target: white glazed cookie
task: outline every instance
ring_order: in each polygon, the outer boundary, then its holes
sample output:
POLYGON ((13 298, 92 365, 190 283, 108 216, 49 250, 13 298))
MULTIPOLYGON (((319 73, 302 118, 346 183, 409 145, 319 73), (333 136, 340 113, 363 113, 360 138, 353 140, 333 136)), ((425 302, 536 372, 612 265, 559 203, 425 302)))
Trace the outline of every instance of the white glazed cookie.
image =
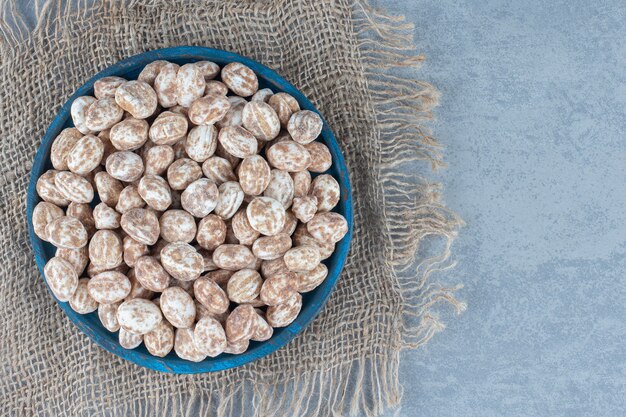
POLYGON ((158 218, 154 212, 146 209, 134 208, 122 214, 120 223, 123 230, 130 236, 137 241, 144 244, 149 245, 155 244, 158 239, 160 232, 160 228, 158 218))
POLYGON ((283 228, 285 220, 285 210, 282 204, 278 201, 269 197, 256 197, 247 205, 247 214, 248 220, 252 228, 264 235, 271 236, 278 234, 283 228))
POLYGON ((230 303, 226 293, 211 277, 211 274, 197 279, 194 283, 194 292, 196 300, 205 307, 210 314, 221 314, 227 311, 230 303))
POLYGON ((224 118, 230 108, 230 101, 225 96, 208 94, 193 101, 189 109, 189 118, 192 123, 199 126, 202 125, 206 126, 214 124, 224 118))
POLYGON ((203 248, 209 250, 214 250, 225 242, 227 229, 226 224, 220 217, 214 214, 210 214, 201 220, 198 225, 196 239, 199 245, 203 248))
POLYGON ((188 134, 185 143, 185 150, 187 155, 196 162, 201 163, 210 158, 215 152, 217 145, 217 136, 218 132, 214 125, 205 125, 203 126, 197 126, 191 129, 188 134))
POLYGON ((94 194, 93 188, 90 182, 85 178, 72 172, 62 171, 55 174, 55 184, 60 194, 69 201, 76 203, 89 203, 93 200, 94 194))
POLYGON ((63 216, 53 220, 46 225, 45 233, 47 237, 48 242, 59 248, 76 249, 86 246, 88 242, 88 234, 84 225, 76 218, 67 216, 63 216))
POLYGON ((194 331, 194 343, 199 352, 210 357, 214 357, 224 352, 227 346, 227 340, 225 331, 219 321, 212 317, 205 317, 197 321, 194 331))
POLYGON ((122 240, 118 234, 111 230, 98 230, 93 236, 89 243, 89 257, 90 261, 95 267, 106 270, 112 269, 122 264, 123 260, 123 244, 122 240))
POLYGON ((308 150, 301 144, 294 141, 287 140, 272 145, 267 151, 268 162, 275 168, 291 172, 296 172, 305 170, 311 164, 311 156, 308 150))
POLYGON ((172 63, 165 63, 159 70, 154 81, 154 89, 156 93, 159 105, 164 108, 172 107, 177 104, 177 94, 178 90, 177 75, 180 67, 176 64, 172 63))
POLYGON ((215 80, 206 81, 206 85, 204 95, 221 95, 226 96, 228 93, 228 87, 223 82, 215 80))
POLYGON ((227 337, 229 341, 236 342, 246 339, 250 339, 253 335, 256 324, 256 313, 251 305, 238 305, 231 313, 227 319, 225 327, 227 337))
POLYGON ((160 298, 160 306, 164 316, 175 328, 189 328, 193 326, 196 315, 196 309, 193 300, 189 294, 180 287, 169 287, 162 292, 160 298))
POLYGON ((112 177, 118 180, 126 182, 133 182, 140 179, 142 174, 143 174, 144 168, 143 162, 140 156, 135 153, 128 151, 120 151, 112 154, 107 158, 106 165, 106 172, 112 177))
POLYGON ((273 169, 270 174, 270 180, 262 195, 272 198, 282 204, 285 209, 287 209, 291 206, 295 192, 295 186, 291 177, 287 171, 282 171, 279 169, 273 169))
POLYGON ((95 136, 91 135, 87 135, 80 138, 66 155, 66 161, 68 169, 73 172, 80 175, 86 175, 99 166, 104 154, 104 146, 101 140, 95 136))
POLYGON ((227 284, 227 293, 230 300, 236 303, 242 304, 250 302, 257 298, 259 295, 263 281, 259 273, 252 269, 243 269, 234 273, 229 280, 227 284))
POLYGON ((291 248, 292 244, 291 236, 285 233, 276 234, 278 235, 262 237, 256 240, 252 246, 253 255, 262 260, 271 260, 276 259, 282 256, 291 248))
POLYGON ((191 63, 181 66, 178 70, 176 80, 176 97, 178 105, 185 107, 189 107, 195 100, 200 98, 204 95, 205 87, 205 79, 202 70, 195 63, 191 63))
POLYGON ((108 97, 115 97, 116 92, 119 86, 120 86, 128 81, 122 77, 114 76, 108 76, 102 78, 98 80, 94 83, 94 94, 97 99, 108 97))
POLYGON ((242 204, 244 197, 244 193, 239 183, 232 181, 223 183, 219 187, 219 198, 216 206, 214 210, 214 213, 224 219, 229 219, 234 216, 234 215, 242 204))
POLYGON ((78 286, 78 275, 71 264, 67 261, 59 257, 54 257, 47 263, 44 269, 44 275, 49 287, 58 300, 63 302, 68 301, 71 299, 78 286))
POLYGON ((135 150, 143 146, 148 139, 148 135, 149 125, 147 121, 135 118, 128 118, 116 124, 110 129, 109 136, 112 145, 118 150, 135 150))
POLYGON ((277 137, 280 131, 280 121, 278 116, 272 107, 268 104, 262 101, 250 101, 243 107, 242 120, 243 126, 251 132, 257 138, 265 141, 269 141, 277 137))
POLYGON ((261 155, 253 155, 243 159, 238 168, 238 175, 240 185, 245 194, 252 195, 259 195, 263 193, 269 184, 271 176, 271 170, 266 160, 261 155))
POLYGON ((91 131, 98 132, 110 128, 122 119, 125 111, 118 105, 113 97, 105 97, 94 102, 89 106, 85 114, 85 126, 91 131))
POLYGON ((193 216, 184 210, 175 209, 165 211, 161 216, 159 220, 161 238, 169 243, 176 242, 182 242, 189 243, 193 241, 197 231, 197 227, 193 216))
POLYGON ((127 276, 118 271, 105 271, 91 278, 88 284, 89 295, 101 304, 111 304, 122 301, 130 294, 131 288, 131 283, 127 276))
POLYGON ((301 144, 307 144, 315 140, 320 135, 323 125, 321 118, 318 114, 308 110, 302 110, 293 114, 290 118, 287 127, 287 129, 293 140, 301 144))
POLYGON ((170 187, 167 181, 162 177, 155 175, 144 175, 140 180, 137 187, 139 194, 148 206, 158 211, 164 211, 171 205, 172 199, 170 187))
POLYGON ((192 281, 198 278, 203 271, 204 266, 204 262, 202 257, 195 248, 188 244, 183 242, 176 242, 166 245, 161 251, 161 262, 163 266, 170 275, 175 278, 182 281, 192 281))
POLYGON ((155 257, 149 256, 142 256, 136 260, 134 271, 136 278, 143 287, 151 291, 158 292, 164 291, 170 285, 170 276, 160 262, 155 257))
POLYGON ((292 297, 291 297, 283 303, 275 306, 268 307, 266 314, 266 318, 269 324, 273 327, 285 327, 292 323, 297 317, 302 307, 302 296, 298 293, 294 293, 292 297))
POLYGON ((149 117, 155 112, 158 103, 157 94, 153 88, 147 83, 138 79, 137 81, 129 81, 122 84, 115 90, 115 100, 119 107, 131 114, 135 119, 144 119, 149 117))
POLYGON ((161 145, 173 145, 183 138, 186 135, 188 127, 188 122, 186 117, 182 114, 168 111, 159 114, 152 124, 149 130, 149 137, 154 144, 161 145))
POLYGON ((143 335, 143 341, 146 348, 153 356, 164 357, 171 352, 174 346, 174 328, 168 321, 164 319, 152 330, 143 335))
POLYGON ((184 210, 196 217, 203 218, 212 212, 217 206, 219 199, 219 193, 218 188, 214 182, 205 178, 201 178, 189 184, 181 195, 181 204, 184 210))
POLYGON ((228 64, 222 69, 221 74, 222 80, 231 91, 240 96, 245 97, 252 96, 258 89, 258 79, 255 73, 250 68, 243 64, 237 62, 228 64))
POLYGON ((248 247, 243 245, 229 244, 223 244, 217 247, 213 253, 213 261, 219 268, 231 271, 236 271, 244 268, 254 261, 254 256, 248 247))
POLYGON ((148 300, 140 298, 137 298, 122 302, 117 310, 117 318, 121 328, 136 335, 142 335, 154 330, 162 320, 163 316, 158 306, 148 300))
POLYGON ((258 149, 258 144, 254 135, 249 131, 243 127, 239 126, 228 126, 221 129, 218 135, 218 139, 220 143, 229 154, 238 158, 244 158, 256 154, 258 149))

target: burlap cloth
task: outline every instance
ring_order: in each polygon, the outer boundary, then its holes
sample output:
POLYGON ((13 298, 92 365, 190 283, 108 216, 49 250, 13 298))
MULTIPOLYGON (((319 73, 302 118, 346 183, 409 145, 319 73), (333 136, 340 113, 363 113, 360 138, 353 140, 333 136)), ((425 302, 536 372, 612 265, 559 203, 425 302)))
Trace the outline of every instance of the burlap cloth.
POLYGON ((81 2, 47 1, 37 9, 36 21, 21 20, 21 9, 29 2, 2 1, 0 60, 0 95, 3 103, 0 118, 0 367, 0 414, 15 416, 110 416, 234 415, 283 416, 375 415, 399 403, 402 391, 398 379, 399 351, 425 343, 442 325, 431 309, 439 300, 447 300, 460 310, 464 305, 453 300, 452 289, 442 287, 430 273, 449 267, 449 246, 461 221, 440 202, 438 186, 407 172, 406 165, 425 159, 436 167, 442 165, 440 147, 423 126, 439 96, 435 89, 428 84, 393 75, 394 67, 420 64, 423 58, 413 53, 411 27, 400 18, 392 18, 352 0, 286 0, 256 3, 224 1, 206 2, 149 1, 120 4, 96 1, 96 8, 81 2), (246 366, 218 373, 191 376, 162 374, 132 365, 97 347, 66 318, 48 293, 33 260, 26 227, 25 202, 31 162, 44 132, 60 107, 77 87, 99 70, 135 53, 175 45, 204 45, 238 52, 273 68, 302 90, 324 115, 338 137, 350 171, 355 205, 355 233, 347 265, 327 306, 310 326, 284 349, 246 366), (428 236, 441 236, 444 247, 436 253, 422 250, 428 236))

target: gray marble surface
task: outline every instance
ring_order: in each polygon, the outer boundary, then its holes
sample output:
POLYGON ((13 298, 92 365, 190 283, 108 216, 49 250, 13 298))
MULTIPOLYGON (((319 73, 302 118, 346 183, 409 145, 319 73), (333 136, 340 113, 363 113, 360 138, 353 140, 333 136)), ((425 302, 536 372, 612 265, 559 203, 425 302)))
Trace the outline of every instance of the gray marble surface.
POLYGON ((405 386, 404 402, 398 416, 618 416, 626 414, 626 259, 626 4, 622 1, 491 1, 389 0, 375 3, 415 23, 417 49, 427 55, 429 61, 414 76, 432 82, 442 91, 442 98, 433 129, 445 147, 449 168, 438 176, 446 186, 446 202, 468 222, 454 246, 459 265, 446 279, 466 283, 459 296, 468 303, 468 310, 458 318, 448 317, 448 329, 435 337, 425 348, 403 354, 401 379, 405 386))

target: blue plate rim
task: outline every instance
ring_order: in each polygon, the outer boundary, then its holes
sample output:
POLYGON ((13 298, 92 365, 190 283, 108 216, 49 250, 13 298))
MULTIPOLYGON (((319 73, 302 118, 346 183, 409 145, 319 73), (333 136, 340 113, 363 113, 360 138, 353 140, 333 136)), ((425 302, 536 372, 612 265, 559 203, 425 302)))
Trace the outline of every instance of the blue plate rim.
POLYGON ((45 284, 57 303, 75 325, 100 347, 117 356, 143 367, 162 372, 180 374, 192 374, 220 371, 244 365, 274 352, 288 344, 297 335, 321 312, 334 288, 347 259, 353 232, 353 213, 351 185, 347 168, 336 138, 326 121, 309 99, 294 86, 276 72, 265 65, 236 53, 213 48, 194 46, 179 46, 148 51, 126 58, 100 71, 75 91, 61 108, 46 131, 34 158, 28 189, 26 211, 29 237, 35 256, 35 260, 45 284), (223 355, 200 362, 168 363, 167 359, 137 353, 133 350, 125 350, 118 344, 116 348, 100 339, 99 335, 66 303, 59 302, 50 290, 43 274, 45 261, 42 241, 35 235, 32 220, 33 209, 39 201, 36 191, 36 182, 43 171, 48 159, 49 148, 58 131, 62 129, 70 115, 70 106, 75 98, 86 94, 92 90, 94 82, 103 77, 118 74, 122 71, 159 59, 169 60, 194 59, 215 59, 216 56, 223 60, 240 62, 250 67, 262 78, 279 86, 281 90, 294 96, 303 108, 314 111, 322 117, 323 123, 322 136, 330 150, 338 170, 345 216, 348 223, 348 233, 336 246, 337 260, 324 283, 317 290, 322 290, 311 303, 304 306, 297 319, 267 342, 262 343, 254 349, 239 355, 223 355))

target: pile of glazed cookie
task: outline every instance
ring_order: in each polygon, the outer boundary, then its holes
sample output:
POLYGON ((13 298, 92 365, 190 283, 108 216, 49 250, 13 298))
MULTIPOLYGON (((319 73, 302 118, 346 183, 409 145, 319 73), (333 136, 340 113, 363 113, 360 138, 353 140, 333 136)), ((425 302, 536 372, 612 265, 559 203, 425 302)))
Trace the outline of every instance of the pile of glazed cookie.
POLYGON ((39 177, 36 188, 42 200, 34 209, 32 223, 37 236, 58 248, 44 268, 45 279, 57 299, 83 315, 96 311, 105 329, 118 333, 121 346, 132 350, 143 342, 150 354, 162 357, 174 350, 179 357, 193 362, 224 353, 238 354, 247 350, 250 341, 268 341, 276 327, 286 327, 300 314, 303 293, 316 289, 329 274, 323 262, 349 230, 345 217, 331 211, 341 199, 339 183, 325 172, 333 165, 330 151, 318 138, 324 124, 316 113, 301 109, 292 95, 259 88, 257 75, 247 66, 234 62, 222 67, 208 61, 179 65, 162 60, 149 63, 134 81, 112 76, 97 80, 93 96, 78 97, 70 106, 74 128, 64 129, 53 142, 50 155, 53 168, 39 177))

